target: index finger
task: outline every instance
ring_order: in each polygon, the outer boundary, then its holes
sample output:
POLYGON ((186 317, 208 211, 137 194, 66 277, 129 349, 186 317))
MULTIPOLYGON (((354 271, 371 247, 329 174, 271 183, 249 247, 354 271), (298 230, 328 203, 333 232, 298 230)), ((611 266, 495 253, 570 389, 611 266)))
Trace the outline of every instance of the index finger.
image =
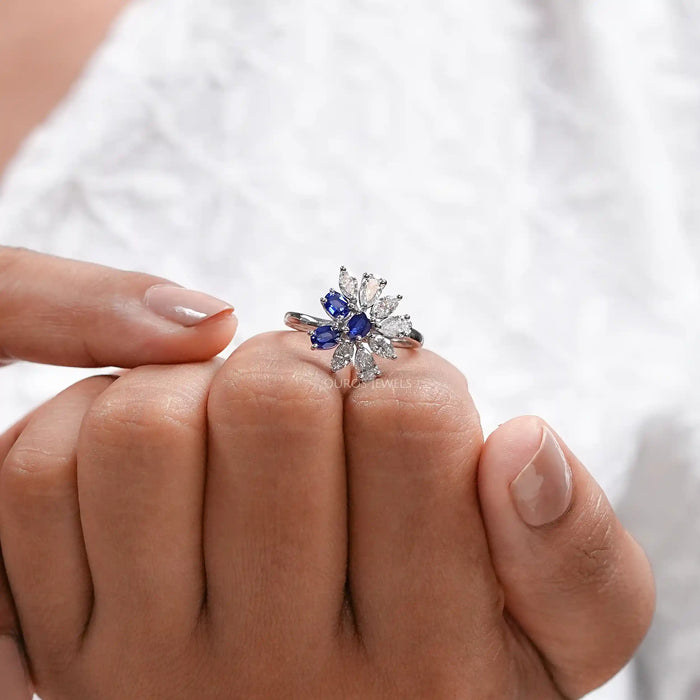
POLYGON ((143 273, 122 271, 99 265, 54 257, 23 249, 0 246, 0 362, 19 359, 48 364, 87 367, 111 366, 132 367, 143 364, 175 363, 207 360, 225 348, 233 337, 237 323, 231 304, 201 292, 186 289, 166 280, 143 273))

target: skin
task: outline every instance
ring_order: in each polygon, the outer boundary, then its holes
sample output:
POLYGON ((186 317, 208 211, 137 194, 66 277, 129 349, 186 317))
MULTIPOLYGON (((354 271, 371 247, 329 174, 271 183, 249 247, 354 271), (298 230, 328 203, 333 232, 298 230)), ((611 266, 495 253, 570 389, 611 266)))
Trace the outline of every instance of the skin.
MULTIPOLYGON (((223 317, 186 329, 126 317, 118 311, 162 279, 0 248, 0 364, 18 359, 81 366, 143 366, 121 377, 95 377, 70 388, 0 436, 0 537, 10 579, 0 575, 0 643, 21 642, 34 681, 45 700, 267 697, 576 698, 611 677, 632 654, 650 623, 654 597, 653 580, 644 554, 618 522, 600 489, 562 442, 574 474, 574 501, 562 519, 541 529, 528 528, 517 516, 507 488, 539 444, 543 422, 532 416, 508 421, 484 443, 478 417, 460 372, 427 351, 406 355, 385 374, 401 381, 345 392, 329 385, 326 364, 310 353, 300 333, 262 335, 241 346, 223 366, 216 361, 200 364, 223 349, 235 332, 235 318, 223 317), (150 363, 196 363, 156 368, 150 363)), ((0 8, 0 102, 13 108, 0 110, 0 173, 22 141, 65 94, 127 0, 63 1, 60 14, 50 0, 6 0, 0 8)), ((13 683, 12 700, 31 697, 18 656, 13 668, 1 664, 3 693, 13 683)))
POLYGON ((102 41, 110 25, 119 11, 127 4, 128 0, 62 0, 59 12, 54 0, 4 0, 0 5, 0 173, 25 137, 42 121, 65 94, 78 76, 89 58, 102 41))
MULTIPOLYGON (((112 366, 131 367, 142 364, 203 361, 220 352, 232 339, 237 323, 230 307, 195 325, 184 325, 153 312, 145 302, 147 290, 155 285, 168 286, 181 296, 182 290, 172 282, 146 274, 127 272, 35 253, 28 250, 0 246, 0 367, 20 359, 51 364, 89 367, 112 366)), ((4 700, 24 700, 32 696, 16 641, 21 641, 14 604, 0 559, 0 682, 4 700)), ((32 419, 32 413, 0 436, 0 465, 32 419)), ((195 302, 201 304, 201 297, 197 292, 195 302)), ((211 310, 211 299, 205 308, 211 310)))
POLYGON ((36 411, 9 446, 0 474, 0 537, 33 677, 44 700, 199 698, 577 698, 611 677, 633 653, 649 625, 653 608, 653 581, 645 556, 619 523, 596 483, 564 445, 574 478, 574 500, 564 516, 543 528, 531 528, 518 519, 508 485, 540 444, 543 420, 527 416, 502 425, 484 445, 478 415, 461 372, 430 351, 401 351, 399 361, 385 364, 385 381, 346 390, 329 381, 326 353, 311 353, 304 333, 274 332, 244 342, 226 361, 137 368, 119 377, 94 377, 71 387, 36 411))

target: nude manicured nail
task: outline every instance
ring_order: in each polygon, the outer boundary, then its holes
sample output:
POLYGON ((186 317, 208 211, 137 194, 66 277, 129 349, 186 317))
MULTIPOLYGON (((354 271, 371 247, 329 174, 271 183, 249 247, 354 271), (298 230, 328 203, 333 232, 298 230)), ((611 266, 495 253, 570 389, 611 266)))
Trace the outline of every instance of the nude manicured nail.
POLYGON ((29 700, 32 696, 32 689, 27 677, 23 660, 16 642, 12 637, 2 636, 0 640, 0 697, 9 700, 29 700))
POLYGON ((146 292, 144 302, 149 309, 160 316, 186 327, 194 326, 208 319, 218 315, 230 315, 234 310, 232 306, 224 301, 201 292, 170 285, 156 285, 149 288, 146 292))
POLYGON ((524 522, 531 526, 537 527, 555 521, 564 514, 570 505, 572 493, 572 475, 570 467, 560 446, 554 436, 548 428, 544 427, 540 447, 530 461, 521 471, 509 487, 517 510, 524 522))

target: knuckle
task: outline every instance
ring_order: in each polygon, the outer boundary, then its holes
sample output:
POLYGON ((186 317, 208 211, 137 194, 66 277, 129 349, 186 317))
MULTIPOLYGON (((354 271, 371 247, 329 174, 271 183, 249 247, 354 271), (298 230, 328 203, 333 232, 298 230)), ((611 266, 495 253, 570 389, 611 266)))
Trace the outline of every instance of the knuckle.
POLYGON ((274 416, 286 425, 296 422, 308 422, 320 417, 327 411, 328 405, 333 399, 332 388, 319 381, 318 372, 306 367, 292 369, 288 372, 245 366, 235 366, 227 369, 224 375, 215 380, 210 397, 210 411, 214 416, 235 414, 239 418, 243 410, 258 413, 263 412, 274 416))
POLYGON ((54 496, 65 489, 67 483, 72 484, 71 476, 74 461, 67 455, 56 454, 39 446, 17 443, 10 452, 3 463, 1 473, 3 498, 21 505, 29 499, 33 500, 40 498, 51 501, 54 496))
POLYGON ((348 400, 348 409, 361 416, 362 423, 369 422, 399 432, 405 439, 438 441, 445 443, 452 441, 462 447, 481 433, 478 415, 466 389, 466 385, 457 385, 442 378, 412 377, 402 381, 389 380, 383 383, 381 378, 373 381, 380 383, 352 393, 348 400))
MULTIPOLYGON (((59 405, 65 423, 47 419, 46 405, 39 408, 6 456, 0 470, 3 498, 16 498, 22 501, 44 498, 47 502, 47 507, 51 506, 57 496, 75 488, 75 477, 77 462, 74 445, 58 437, 58 432, 83 417, 83 402, 99 394, 114 380, 107 376, 96 376, 81 380, 50 402, 57 410, 59 405)), ((67 435, 73 434, 69 427, 67 435)))
POLYGON ((100 396, 87 413, 83 422, 82 431, 89 442, 121 444, 130 439, 160 444, 171 439, 173 434, 184 429, 193 428, 196 423, 197 403, 194 397, 180 389, 167 390, 130 385, 123 390, 117 387, 117 382, 100 396))
POLYGON ((302 362, 261 340, 243 344, 217 374, 212 384, 209 399, 209 415, 216 424, 234 414, 239 422, 247 415, 268 414, 288 428, 290 424, 305 424, 312 425, 323 417, 334 402, 340 403, 339 393, 331 377, 327 376, 320 368, 310 363, 302 362))

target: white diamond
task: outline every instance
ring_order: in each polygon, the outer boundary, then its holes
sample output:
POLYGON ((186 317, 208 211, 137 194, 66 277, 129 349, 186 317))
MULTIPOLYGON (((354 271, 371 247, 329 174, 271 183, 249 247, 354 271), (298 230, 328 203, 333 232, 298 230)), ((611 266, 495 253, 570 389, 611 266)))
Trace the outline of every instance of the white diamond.
POLYGON ((363 277, 359 290, 359 302, 361 307, 365 309, 373 304, 383 286, 380 280, 371 275, 363 276, 363 277))
POLYGON ((362 382, 366 382, 371 381, 381 374, 380 370, 376 366, 372 369, 368 370, 358 373, 358 377, 362 382))
POLYGON ((348 301, 353 302, 357 301, 358 283, 357 279, 350 275, 345 268, 341 268, 339 279, 339 286, 342 293, 348 301))
POLYGON ((397 356, 391 342, 388 338, 378 334, 372 334, 369 338, 369 346, 374 353, 383 357, 391 359, 396 359, 397 356))
POLYGON ((355 345, 350 341, 342 341, 335 350, 331 362, 331 371, 336 372, 348 365, 352 361, 355 345))
POLYGON ((379 320, 387 318, 390 314, 394 312, 400 301, 400 297, 393 296, 387 296, 380 299, 375 303, 372 309, 372 314, 373 318, 379 320))
POLYGON ((354 360, 354 364, 358 372, 364 372, 372 369, 376 367, 372 354, 365 344, 357 344, 354 360))
POLYGON ((395 338, 409 335, 412 329, 411 321, 406 316, 393 316, 386 319, 379 324, 379 330, 381 333, 389 338, 395 338))

